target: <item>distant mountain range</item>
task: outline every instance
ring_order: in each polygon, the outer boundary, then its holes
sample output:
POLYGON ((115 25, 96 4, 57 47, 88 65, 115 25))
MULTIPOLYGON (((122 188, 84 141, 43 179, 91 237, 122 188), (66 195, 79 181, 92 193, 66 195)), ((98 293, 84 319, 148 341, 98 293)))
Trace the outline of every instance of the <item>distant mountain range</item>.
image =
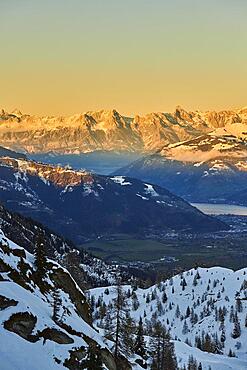
POLYGON ((152 155, 146 156, 123 168, 116 171, 115 174, 120 174, 126 176, 134 176, 144 181, 148 181, 165 187, 171 191, 189 201, 196 202, 231 202, 241 204, 240 198, 237 194, 246 189, 247 173, 247 142, 229 134, 219 135, 217 130, 209 134, 205 134, 190 140, 166 146, 152 155))
POLYGON ((83 242, 86 238, 93 238, 118 233, 130 233, 145 234, 145 232, 168 232, 173 231, 200 232, 217 231, 228 227, 214 218, 208 217, 186 202, 163 188, 131 178, 116 176, 111 177, 95 175, 84 171, 75 171, 67 168, 57 167, 23 159, 5 157, 0 157, 0 199, 9 209, 30 217, 42 223, 55 231, 77 243, 83 242))
MULTIPOLYGON (((25 115, 18 111, 7 113, 4 109, 0 115, 0 144, 12 150, 18 150, 35 159, 54 164, 69 164, 77 168, 87 168, 103 174, 110 174, 127 176, 159 185, 191 202, 227 202, 239 204, 247 204, 247 199, 244 192, 246 188, 247 168, 247 108, 217 112, 213 111, 204 112, 194 111, 189 112, 178 106, 174 113, 151 113, 144 116, 126 117, 119 114, 116 110, 89 112, 68 117, 41 117, 25 115)), ((8 156, 7 152, 3 155, 8 156)))
POLYGON ((191 139, 220 128, 240 138, 246 138, 247 132, 247 108, 217 112, 213 111, 203 112, 195 111, 189 112, 178 106, 173 113, 154 112, 142 116, 126 117, 114 110, 91 111, 74 115, 69 117, 56 117, 46 116, 40 117, 23 114, 19 111, 9 113, 3 110, 0 114, 0 144, 11 149, 25 151, 29 153, 41 153, 54 152, 62 154, 84 153, 99 150, 137 152, 154 152, 169 144, 191 139))

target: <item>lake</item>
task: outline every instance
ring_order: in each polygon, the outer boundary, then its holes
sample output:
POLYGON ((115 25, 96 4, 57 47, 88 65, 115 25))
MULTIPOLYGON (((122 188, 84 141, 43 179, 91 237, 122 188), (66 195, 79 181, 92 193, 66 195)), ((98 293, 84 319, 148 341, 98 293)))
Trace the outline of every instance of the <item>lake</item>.
POLYGON ((226 204, 217 204, 197 203, 191 203, 191 205, 197 208, 201 211, 206 214, 213 215, 220 215, 229 214, 236 215, 247 216, 247 207, 243 206, 234 205, 226 204))

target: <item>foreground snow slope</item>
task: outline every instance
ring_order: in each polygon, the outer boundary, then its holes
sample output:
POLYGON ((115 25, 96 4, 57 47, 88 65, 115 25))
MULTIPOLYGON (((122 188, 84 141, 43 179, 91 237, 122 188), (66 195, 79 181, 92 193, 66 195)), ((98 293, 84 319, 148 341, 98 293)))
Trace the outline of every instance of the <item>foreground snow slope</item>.
POLYGON ((6 370, 46 370, 59 369, 70 368, 73 355, 77 365, 73 369, 79 369, 80 361, 85 357, 88 346, 97 347, 101 353, 105 364, 105 369, 115 370, 115 362, 102 337, 92 326, 89 308, 83 293, 67 271, 58 264, 49 260, 49 268, 45 282, 46 288, 35 282, 33 265, 34 259, 33 255, 21 248, 10 240, 0 230, 0 355, 1 363, 0 368, 6 370), (59 313, 59 321, 53 321, 52 292, 55 286, 58 290, 61 301, 59 313))

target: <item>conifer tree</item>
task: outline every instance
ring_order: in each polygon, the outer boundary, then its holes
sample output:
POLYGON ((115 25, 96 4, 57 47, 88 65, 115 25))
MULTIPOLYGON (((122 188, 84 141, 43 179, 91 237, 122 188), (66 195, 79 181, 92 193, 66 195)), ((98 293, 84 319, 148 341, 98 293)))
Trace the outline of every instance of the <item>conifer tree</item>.
POLYGON ((189 305, 186 310, 186 314, 185 316, 187 319, 190 315, 191 311, 189 305))
POLYGON ((237 298, 236 301, 236 309, 238 313, 239 311, 239 313, 243 311, 243 308, 242 303, 240 298, 237 298))
POLYGON ((188 364, 188 365, 187 369, 190 370, 197 370, 197 362, 191 354, 189 357, 188 364))
POLYGON ((34 265, 36 269, 35 275, 39 283, 43 283, 41 282, 43 281, 47 271, 47 260, 44 242, 44 241, 42 236, 40 232, 37 236, 35 245, 34 256, 34 265))
POLYGON ((237 312, 234 317, 234 327, 232 333, 232 338, 236 339, 236 338, 240 337, 241 333, 241 331, 240 324, 238 319, 237 312))
POLYGON ((179 305, 177 305, 175 313, 175 317, 178 318, 179 318, 181 313, 180 314, 180 310, 179 305))
POLYGON ((151 370, 160 370, 161 364, 161 343, 162 327, 160 322, 155 322, 153 327, 152 328, 151 339, 149 345, 152 355, 152 361, 151 370))
POLYGON ((174 349, 174 344, 169 340, 171 339, 169 333, 167 333, 164 327, 162 331, 161 354, 161 370, 176 370, 177 368, 177 362, 174 349))
POLYGON ((189 331, 188 325, 185 319, 183 327, 182 332, 183 335, 187 334, 189 331))
POLYGON ((146 355, 146 351, 144 335, 143 324, 142 318, 140 317, 139 323, 138 325, 136 339, 134 349, 135 353, 139 355, 140 356, 145 359, 146 355))
POLYGON ((125 318, 121 326, 120 331, 120 344, 119 346, 122 351, 125 355, 129 356, 133 354, 134 352, 134 333, 135 329, 134 320, 130 317, 129 312, 128 310, 125 314, 125 318))
POLYGON ((126 294, 125 294, 119 281, 116 288, 116 296, 111 307, 108 305, 105 321, 104 330, 105 328, 105 336, 110 339, 115 343, 114 350, 114 355, 116 359, 119 357, 120 351, 129 356, 133 351, 134 344, 133 337, 135 327, 132 319, 129 314, 129 309, 127 305, 126 294))
POLYGON ((184 291, 186 286, 187 286, 187 282, 186 281, 184 277, 180 284, 182 286, 182 290, 184 291))
POLYGON ((83 369, 92 370, 103 370, 103 365, 101 355, 99 348, 95 345, 89 345, 88 349, 87 350, 87 356, 86 360, 83 361, 83 369))
POLYGON ((167 299, 167 295, 165 291, 164 291, 162 295, 162 302, 165 303, 166 303, 168 298, 167 299))
POLYGON ((59 313, 61 305, 62 302, 60 297, 59 290, 56 288, 55 287, 52 293, 52 300, 53 298, 52 307, 53 311, 52 318, 55 322, 59 321, 59 313))
POLYGON ((140 304, 136 294, 135 291, 132 295, 132 307, 134 311, 135 309, 135 312, 138 308, 140 304))
POLYGON ((177 370, 177 362, 174 350, 174 344, 170 341, 170 337, 165 328, 161 324, 160 322, 156 322, 153 327, 151 341, 150 346, 152 354, 152 363, 151 370, 177 370))
POLYGON ((108 305, 108 307, 106 313, 106 315, 104 321, 104 334, 106 338, 110 340, 114 340, 114 334, 115 326, 112 318, 112 314, 111 310, 108 305))

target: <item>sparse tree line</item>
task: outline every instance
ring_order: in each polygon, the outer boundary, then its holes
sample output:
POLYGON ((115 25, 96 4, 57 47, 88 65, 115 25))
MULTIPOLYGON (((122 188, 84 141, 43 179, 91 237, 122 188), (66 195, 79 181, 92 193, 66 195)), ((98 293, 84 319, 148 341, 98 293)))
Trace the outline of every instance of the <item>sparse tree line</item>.
MULTIPOLYGON (((224 294, 225 290, 223 283, 216 279, 209 279, 206 290, 200 298, 195 298, 195 287, 199 284, 203 284, 199 273, 197 269, 193 277, 192 306, 188 306, 184 312, 170 300, 168 305, 168 288, 171 295, 175 293, 173 278, 169 278, 169 284, 160 283, 143 297, 151 312, 151 319, 147 320, 145 310, 137 325, 130 315, 130 311, 137 311, 140 305, 136 292, 138 284, 133 284, 131 289, 123 291, 120 281, 116 288, 115 298, 107 305, 102 294, 96 301, 93 295, 90 299, 90 305, 94 319, 98 321, 98 326, 104 329, 105 338, 111 340, 113 344, 113 352, 116 359, 123 354, 128 357, 139 355, 136 360, 143 368, 147 368, 147 363, 151 363, 151 370, 169 370, 178 369, 177 361, 174 350, 174 345, 171 340, 170 333, 176 319, 182 322, 181 334, 185 336, 190 333, 190 328, 213 313, 215 319, 218 324, 219 332, 211 333, 203 333, 195 335, 193 345, 204 352, 223 354, 226 338, 226 331, 225 324, 227 319, 232 325, 232 338, 237 340, 241 335, 241 324, 238 316, 243 310, 243 305, 240 296, 241 291, 246 298, 247 280, 245 280, 235 298, 235 306, 231 306, 229 313, 224 305, 218 308, 215 303, 219 300, 229 302, 229 298, 224 294), (174 310, 174 320, 168 319, 164 322, 165 313, 174 310), (210 295, 218 286, 218 292, 215 296, 210 295)), ((34 279, 41 289, 45 289, 48 267, 48 262, 44 243, 40 234, 36 242, 34 256, 34 279)), ((62 302, 59 289, 54 287, 51 294, 52 319, 57 323, 63 319, 64 310, 62 314, 62 302)), ((89 346, 84 369, 102 369, 102 362, 100 354, 97 348, 92 350, 89 346)), ((186 369, 193 370, 200 370, 203 366, 190 356, 186 369)), ((181 273, 180 290, 185 292, 187 285, 185 273, 181 273)), ((235 356, 234 350, 230 349, 228 354, 231 358, 235 356)), ((188 345, 192 346, 191 340, 187 337, 185 341, 188 345)), ((237 350, 242 346, 239 340, 235 346, 237 350)), ((107 287, 104 292, 107 297, 110 293, 107 287)), ((247 328, 247 314, 244 324, 247 328)), ((192 271, 186 273, 192 275, 192 271)), ((181 339, 175 337, 176 341, 181 339)))
MULTIPOLYGON (((188 338, 183 339, 188 345, 196 347, 203 351, 211 353, 220 354, 225 353, 226 330, 225 323, 227 319, 232 325, 232 330, 231 335, 234 340, 241 336, 241 323, 239 319, 238 314, 243 311, 243 305, 240 296, 240 292, 236 292, 235 305, 229 310, 223 305, 218 308, 218 301, 229 302, 229 298, 225 293, 223 282, 218 279, 208 279, 206 290, 202 293, 201 297, 196 298, 195 288, 192 289, 192 304, 186 308, 184 312, 171 299, 168 303, 168 289, 170 297, 174 294, 175 290, 186 291, 187 283, 187 275, 192 275, 194 271, 190 271, 185 274, 181 273, 180 287, 174 285, 172 277, 167 284, 161 282, 148 292, 143 294, 146 303, 151 314, 151 319, 147 320, 147 315, 145 309, 141 319, 144 326, 144 334, 152 339, 153 335, 153 331, 157 324, 162 322, 161 326, 166 326, 165 330, 169 337, 170 333, 175 323, 175 319, 182 321, 181 334, 189 337, 190 330, 199 322, 212 315, 218 324, 218 329, 213 333, 211 328, 208 334, 203 332, 194 336, 194 343, 188 338), (165 313, 174 310, 174 319, 167 318, 164 321, 165 313)), ((91 297, 91 305, 93 309, 93 315, 99 326, 103 328, 108 327, 112 317, 111 311, 114 306, 114 302, 110 301, 108 305, 105 303, 103 294, 95 301, 95 297, 91 297)), ((127 310, 126 322, 129 321, 129 327, 132 333, 136 332, 135 325, 130 317, 129 311, 136 312, 140 305, 136 292, 137 287, 135 286, 125 292, 125 301, 129 302, 129 306, 127 310)), ((193 287, 198 285, 202 285, 201 277, 198 270, 195 270, 194 276, 192 282, 193 287)), ((240 290, 246 295, 247 280, 244 280, 240 290)), ((235 356, 234 349, 230 349, 226 354, 231 357, 235 356)), ((241 348, 241 342, 235 342, 235 349, 241 348)), ((247 327, 247 316, 246 314, 244 326, 247 327)), ((109 295, 109 290, 107 287, 104 294, 109 295)), ((174 340, 181 340, 176 335, 174 340)), ((132 338, 129 334, 127 338, 132 338)), ((196 364, 199 368, 201 364, 196 364)), ((149 349, 152 347, 148 344, 149 349)), ((156 353, 160 353, 156 349, 156 353)))

